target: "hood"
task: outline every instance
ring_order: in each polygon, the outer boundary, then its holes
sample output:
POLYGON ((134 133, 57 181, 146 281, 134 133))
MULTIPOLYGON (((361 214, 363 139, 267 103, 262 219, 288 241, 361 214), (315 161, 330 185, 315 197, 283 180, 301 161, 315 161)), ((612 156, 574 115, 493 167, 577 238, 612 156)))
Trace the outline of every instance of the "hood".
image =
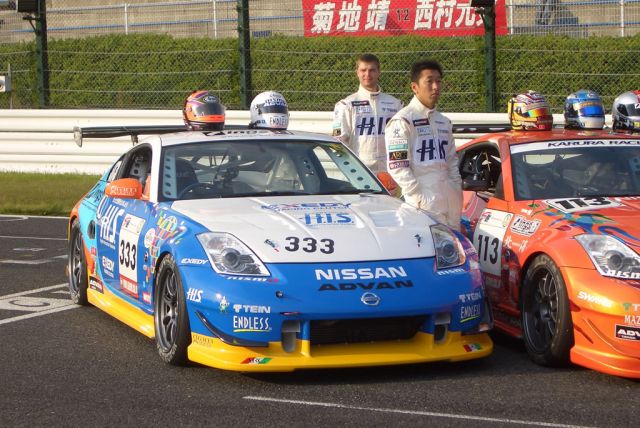
POLYGON ((230 233, 250 247, 262 261, 267 263, 342 262, 401 259, 431 257, 435 254, 430 228, 435 222, 425 213, 395 198, 385 195, 332 195, 191 200, 174 202, 171 208, 213 231, 230 233))
POLYGON ((612 235, 623 241, 628 245, 640 249, 640 222, 638 222, 638 214, 640 210, 640 197, 579 197, 575 198, 544 200, 544 204, 538 208, 521 209, 523 214, 533 215, 533 219, 538 219, 542 221, 540 229, 547 226, 561 230, 569 231, 573 234, 590 233, 608 235, 612 235))

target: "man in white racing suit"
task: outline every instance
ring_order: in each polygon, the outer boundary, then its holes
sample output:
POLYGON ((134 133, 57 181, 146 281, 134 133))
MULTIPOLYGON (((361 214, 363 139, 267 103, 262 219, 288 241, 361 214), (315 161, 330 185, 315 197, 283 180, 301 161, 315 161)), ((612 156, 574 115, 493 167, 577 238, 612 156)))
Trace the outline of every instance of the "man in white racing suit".
POLYGON ((383 93, 378 84, 380 73, 380 61, 374 54, 365 54, 358 57, 356 64, 356 71, 360 84, 357 92, 336 103, 334 110, 333 135, 341 141, 357 154, 367 167, 375 173, 386 171, 386 155, 384 141, 385 126, 392 116, 402 108, 402 102, 393 96, 383 93))
POLYGON ((431 60, 422 60, 413 64, 411 72, 411 88, 415 95, 409 105, 399 111, 388 124, 385 133, 388 171, 401 188, 406 202, 429 213, 438 221, 447 225, 455 230, 460 230, 460 223, 462 203, 462 182, 458 167, 458 161, 450 120, 435 110, 440 94, 443 73, 439 63, 431 60))

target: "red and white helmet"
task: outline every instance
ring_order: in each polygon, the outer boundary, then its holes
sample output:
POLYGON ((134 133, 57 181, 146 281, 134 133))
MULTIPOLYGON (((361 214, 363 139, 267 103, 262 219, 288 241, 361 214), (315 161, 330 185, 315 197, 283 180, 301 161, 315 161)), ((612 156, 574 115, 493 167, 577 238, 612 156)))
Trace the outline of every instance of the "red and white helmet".
POLYGON ((509 100, 508 105, 508 113, 510 122, 513 130, 518 130, 533 131, 538 130, 542 131, 551 130, 553 123, 553 118, 550 106, 543 95, 531 90, 524 93, 516 95, 509 100))

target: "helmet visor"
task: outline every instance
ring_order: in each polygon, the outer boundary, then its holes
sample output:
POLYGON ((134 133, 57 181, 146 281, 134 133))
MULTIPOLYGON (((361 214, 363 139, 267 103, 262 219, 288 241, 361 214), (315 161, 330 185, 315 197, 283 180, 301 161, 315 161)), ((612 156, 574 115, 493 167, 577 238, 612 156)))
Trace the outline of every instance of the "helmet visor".
POLYGON ((286 105, 267 105, 261 104, 263 105, 258 105, 258 109, 260 113, 264 114, 269 113, 279 113, 286 114, 288 113, 288 109, 286 105))
POLYGON ((541 107, 537 108, 534 108, 526 111, 522 113, 522 116, 528 118, 536 118, 540 117, 549 116, 550 114, 549 109, 546 107, 541 107))
POLYGON ((218 103, 201 103, 196 105, 192 105, 192 109, 194 116, 198 117, 209 116, 220 116, 224 121, 225 108, 222 104, 218 103))
POLYGON ((590 117, 603 117, 605 113, 604 108, 602 104, 596 101, 585 101, 583 102, 575 102, 573 105, 574 110, 581 116, 590 117))
POLYGON ((629 103, 631 104, 627 104, 621 105, 618 109, 619 111, 625 115, 631 117, 640 117, 640 103, 629 103))

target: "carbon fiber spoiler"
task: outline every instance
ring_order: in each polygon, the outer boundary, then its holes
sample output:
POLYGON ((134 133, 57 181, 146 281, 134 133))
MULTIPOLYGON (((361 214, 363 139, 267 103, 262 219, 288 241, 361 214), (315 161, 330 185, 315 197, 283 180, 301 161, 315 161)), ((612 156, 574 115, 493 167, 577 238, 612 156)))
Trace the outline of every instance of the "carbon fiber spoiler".
MULTIPOLYGON (((130 136, 133 144, 137 144, 139 135, 157 135, 178 132, 189 131, 185 125, 142 125, 140 126, 114 126, 92 127, 74 127, 74 141, 81 148, 84 138, 112 138, 126 136, 130 136)), ((494 124, 453 124, 453 133, 460 134, 481 134, 508 131, 512 129, 510 123, 498 123, 494 124)), ((248 129, 248 126, 240 125, 225 125, 224 130, 237 130, 248 129)))
MULTIPOLYGON (((130 136, 133 144, 138 144, 138 135, 157 135, 171 133, 188 131, 186 125, 143 125, 139 126, 114 126, 92 127, 84 127, 74 126, 74 141, 81 148, 84 138, 112 138, 126 136, 130 136)), ((248 129, 248 126, 238 125, 228 125, 223 129, 228 130, 233 130, 248 129)))
POLYGON ((457 124, 453 123, 453 134, 484 134, 489 133, 509 131, 512 129, 510 123, 480 124, 457 124))

